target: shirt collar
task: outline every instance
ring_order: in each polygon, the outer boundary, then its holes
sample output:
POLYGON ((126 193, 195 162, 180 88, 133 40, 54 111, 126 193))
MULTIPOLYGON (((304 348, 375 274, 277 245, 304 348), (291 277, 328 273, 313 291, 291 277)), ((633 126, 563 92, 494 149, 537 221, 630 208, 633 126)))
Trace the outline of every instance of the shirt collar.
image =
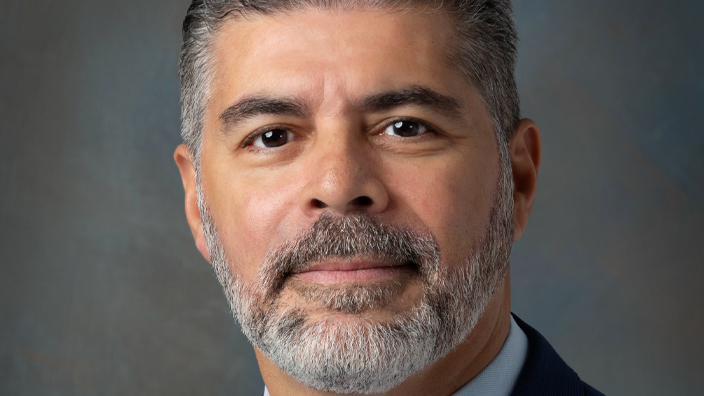
POLYGON ((528 340, 525 334, 511 315, 511 326, 507 337, 501 349, 494 359, 476 376, 455 393, 451 396, 468 396, 472 395, 493 396, 509 396, 511 393, 523 366, 528 352, 528 340))

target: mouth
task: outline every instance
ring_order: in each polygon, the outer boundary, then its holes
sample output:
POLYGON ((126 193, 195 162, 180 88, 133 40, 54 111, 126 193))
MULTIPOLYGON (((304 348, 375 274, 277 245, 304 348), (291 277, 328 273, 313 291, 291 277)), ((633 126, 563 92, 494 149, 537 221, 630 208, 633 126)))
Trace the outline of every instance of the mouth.
POLYGON ((404 263, 384 261, 365 260, 351 261, 340 261, 334 260, 316 264, 304 270, 292 273, 298 278, 303 281, 308 281, 322 283, 338 283, 353 282, 357 283, 370 282, 382 282, 386 280, 393 279, 413 273, 417 271, 417 266, 412 263, 404 263))

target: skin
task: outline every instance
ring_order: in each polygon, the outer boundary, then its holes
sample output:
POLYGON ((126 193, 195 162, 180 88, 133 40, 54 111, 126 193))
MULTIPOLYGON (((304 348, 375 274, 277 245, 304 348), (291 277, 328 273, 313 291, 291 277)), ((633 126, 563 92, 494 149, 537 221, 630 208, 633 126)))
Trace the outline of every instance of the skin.
MULTIPOLYGON (((341 215, 363 210, 381 221, 432 232, 440 247, 442 266, 463 266, 485 231, 500 170, 498 148, 490 117, 477 90, 446 60, 452 22, 443 12, 427 13, 359 10, 339 12, 304 10, 285 15, 257 16, 226 24, 215 38, 214 81, 204 120, 201 169, 202 187, 231 264, 230 270, 251 283, 268 251, 306 230, 325 211, 341 215), (359 104, 374 94, 421 86, 454 99, 460 106, 452 115, 431 106, 408 103, 394 108, 370 111, 359 104), (220 116, 229 106, 255 96, 296 99, 306 105, 303 114, 260 114, 227 126, 220 116), (251 132, 274 127, 291 131, 289 143, 272 150, 242 143, 251 132), (393 136, 388 126, 400 117, 410 117, 435 128, 416 137, 393 136)), ((444 357, 404 381, 387 395, 449 395, 468 382, 498 354, 510 328, 510 278, 508 273, 467 340, 444 357)), ((514 241, 521 237, 533 204, 540 160, 540 140, 537 126, 530 120, 521 120, 509 143, 515 187, 514 241)), ((350 282, 406 280, 403 270, 375 270, 390 263, 375 263, 361 256, 355 263, 372 269, 359 272, 340 263, 321 263, 327 271, 312 275, 297 274, 300 281, 339 284, 350 282)), ((199 251, 210 262, 197 203, 194 167, 186 146, 180 145, 174 154, 184 184, 186 214, 199 251)), ((272 395, 323 395, 291 378, 255 348, 263 378, 272 395)), ((313 315, 345 321, 389 318, 392 307, 366 311, 358 316, 328 311, 310 304, 285 287, 282 297, 283 303, 305 308, 313 315)), ((410 282, 395 298, 392 309, 409 309, 419 300, 420 286, 410 282)))

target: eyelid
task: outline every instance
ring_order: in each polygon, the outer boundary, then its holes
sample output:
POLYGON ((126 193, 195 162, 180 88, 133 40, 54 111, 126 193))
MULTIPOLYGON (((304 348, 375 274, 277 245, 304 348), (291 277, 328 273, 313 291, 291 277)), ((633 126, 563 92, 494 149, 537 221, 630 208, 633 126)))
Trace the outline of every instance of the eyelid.
POLYGON ((272 124, 274 125, 269 125, 258 128, 254 131, 247 135, 243 140, 240 146, 242 148, 246 148, 252 144, 252 142, 265 133, 269 131, 276 130, 278 129, 287 131, 295 134, 290 126, 279 124, 272 124))
MULTIPOLYGON (((397 122, 404 121, 414 122, 426 127, 426 132, 434 133, 438 133, 438 128, 433 125, 433 124, 419 118, 407 116, 400 116, 388 119, 384 121, 376 127, 373 128, 374 134, 381 135, 390 126, 397 122)), ((290 125, 282 124, 271 124, 256 129, 244 138, 240 146, 242 148, 246 148, 252 144, 256 139, 268 131, 279 129, 287 131, 296 134, 290 125)))
MULTIPOLYGON (((381 123, 375 130, 375 134, 382 135, 387 128, 395 123, 403 121, 414 122, 419 124, 426 128, 426 132, 434 133, 438 133, 438 128, 433 125, 433 124, 418 118, 405 116, 393 117, 395 118, 388 119, 381 123)), ((408 139, 407 137, 403 139, 408 139)))

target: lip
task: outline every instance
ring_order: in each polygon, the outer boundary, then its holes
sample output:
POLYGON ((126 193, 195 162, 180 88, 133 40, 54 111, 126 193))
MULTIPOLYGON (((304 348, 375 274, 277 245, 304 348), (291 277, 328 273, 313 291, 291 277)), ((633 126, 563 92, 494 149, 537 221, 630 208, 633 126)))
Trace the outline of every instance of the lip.
POLYGON ((397 276, 409 270, 410 265, 405 263, 389 262, 383 262, 367 260, 350 262, 344 261, 330 261, 317 264, 303 271, 298 272, 295 274, 303 280, 309 281, 326 282, 369 281, 378 281, 397 276))

